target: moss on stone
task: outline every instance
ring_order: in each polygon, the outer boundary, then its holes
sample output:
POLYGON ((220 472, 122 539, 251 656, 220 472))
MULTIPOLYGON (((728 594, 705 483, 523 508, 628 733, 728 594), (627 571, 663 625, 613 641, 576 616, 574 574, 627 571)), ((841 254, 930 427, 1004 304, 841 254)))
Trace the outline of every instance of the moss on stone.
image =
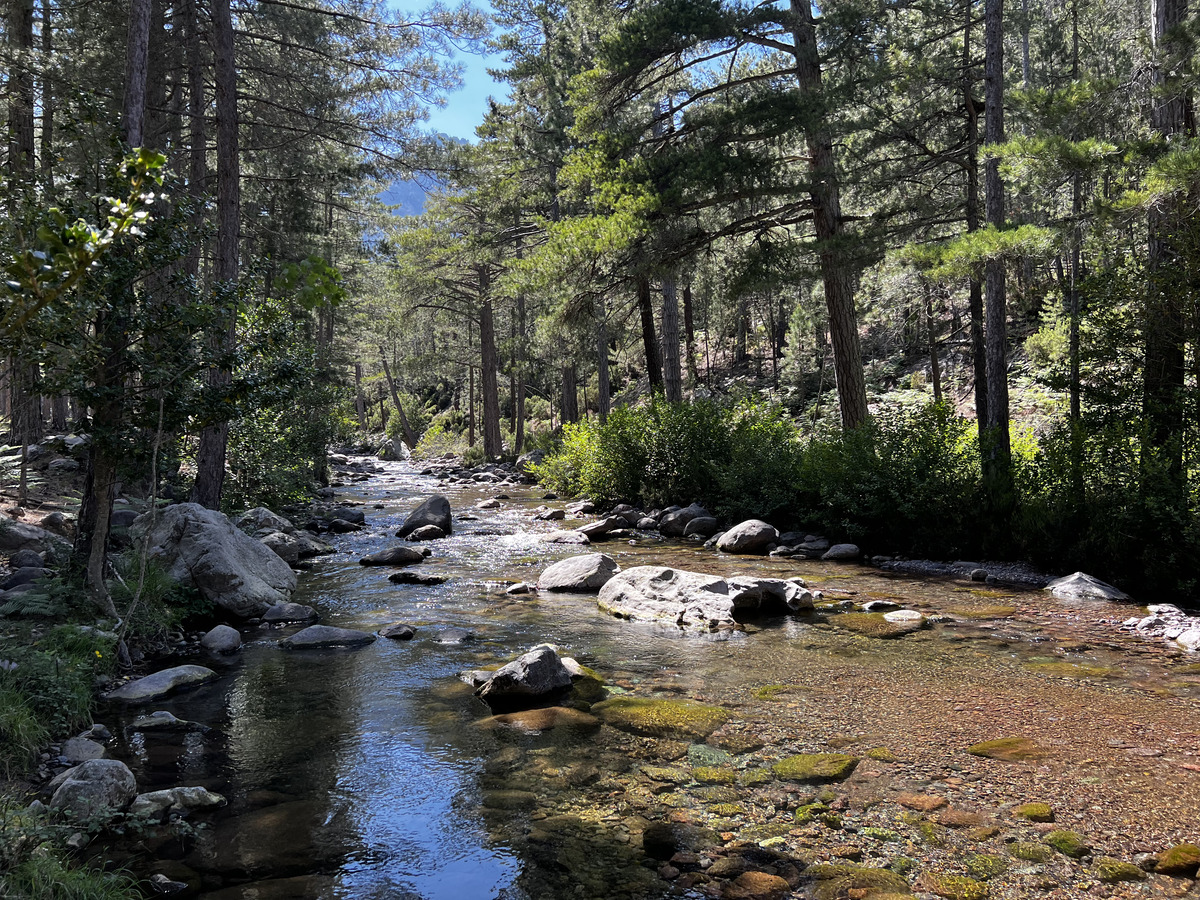
POLYGON ((815 882, 813 893, 814 900, 838 900, 851 896, 865 900, 879 900, 888 895, 911 896, 908 882, 902 875, 887 869, 863 867, 845 864, 817 864, 806 869, 804 874, 815 882))
POLYGON ((1200 847, 1186 843, 1174 846, 1165 851, 1157 858, 1155 871, 1160 874, 1176 877, 1195 877, 1200 866, 1200 847))
POLYGON ((917 826, 918 835, 922 842, 928 846, 938 848, 946 846, 948 842, 948 830, 942 826, 929 821, 922 821, 917 826))
POLYGON ((1033 822, 1046 823, 1053 822, 1055 818, 1052 808, 1047 804, 1043 802, 1031 802, 1020 805, 1014 810, 1014 814, 1019 817, 1033 822))
POLYGON ((886 619, 883 613, 874 613, 858 612, 856 613, 847 613, 831 618, 830 622, 844 629, 869 637, 881 639, 888 639, 901 637, 914 631, 914 627, 910 624, 904 623, 895 623, 886 619))
POLYGON ((1095 869, 1097 877, 1101 882, 1112 884, 1122 882, 1134 882, 1146 880, 1146 873, 1133 863, 1109 857, 1100 857, 1095 862, 1095 869))
POLYGON ((1200 675, 1200 663, 1193 663, 1180 666, 1171 669, 1172 674, 1183 675, 1200 675))
POLYGON ((710 766, 702 766, 691 769, 692 779, 702 784, 734 784, 737 780, 737 774, 733 769, 710 766))
POLYGON ((743 815, 745 811, 744 805, 740 803, 730 802, 725 802, 721 803, 715 803, 707 807, 707 811, 713 815, 725 818, 732 818, 743 815))
POLYGON ((970 854, 963 859, 963 866, 969 876, 979 880, 984 881, 1002 874, 1008 867, 1008 862, 1001 857, 989 854, 970 854))
POLYGON ((748 769, 741 773, 740 781, 743 786, 751 787, 768 783, 774 780, 774 774, 770 769, 762 768, 756 768, 754 769, 748 769))
POLYGON ((898 761, 895 755, 888 747, 876 747, 867 751, 867 757, 873 760, 890 763, 898 761))
POLYGON ((790 823, 774 822, 746 827, 740 831, 740 835, 742 839, 758 843, 787 835, 794 826, 790 823))
POLYGON ((753 696, 757 699, 767 701, 777 701, 781 699, 781 695, 792 693, 801 689, 794 686, 778 684, 768 684, 756 688, 753 692, 753 696))
POLYGON ((1045 843, 1064 855, 1077 859, 1087 855, 1091 851, 1091 847, 1086 838, 1082 835, 1076 832, 1068 830, 1056 830, 1045 835, 1043 839, 1045 843))
POLYGON ((1019 736, 1011 736, 978 743, 968 747, 967 752, 976 756, 1010 762, 1040 759, 1048 755, 1048 751, 1038 745, 1028 738, 1019 736))
POLYGON ((991 826, 978 826, 967 830, 966 835, 967 839, 976 843, 982 843, 996 836, 1000 831, 999 827, 991 826))
POLYGON ((1013 616, 1017 611, 1015 606, 995 604, 975 607, 957 607, 948 609, 947 613, 961 618, 976 619, 1004 618, 1013 616))
POLYGON ((784 780, 808 783, 823 783, 843 780, 851 774, 859 762, 858 758, 844 754, 830 753, 817 753, 815 754, 800 754, 783 759, 773 765, 772 770, 777 777, 784 780))
POLYGON ((596 704, 591 711, 606 723, 620 729, 653 737, 681 737, 704 738, 728 721, 729 713, 722 708, 688 701, 629 697, 621 696, 596 704))
POLYGON ((1018 859, 1038 863, 1047 863, 1054 857, 1054 851, 1046 845, 1039 843, 1019 841, 1006 846, 1009 854, 1018 859))
POLYGON ((859 834, 882 842, 899 842, 902 840, 901 835, 894 831, 879 827, 870 826, 859 829, 859 834))
POLYGON ((601 702, 608 696, 608 692, 600 678, 584 677, 575 681, 572 686, 572 699, 577 702, 592 704, 601 702))
POLYGON ((828 807, 821 803, 810 803, 797 808, 794 813, 794 822, 799 825, 807 824, 814 821, 829 812, 828 807))
POLYGON ((918 879, 918 887, 936 895, 951 900, 985 900, 989 895, 989 890, 987 885, 973 878, 959 875, 946 875, 926 872, 918 879))

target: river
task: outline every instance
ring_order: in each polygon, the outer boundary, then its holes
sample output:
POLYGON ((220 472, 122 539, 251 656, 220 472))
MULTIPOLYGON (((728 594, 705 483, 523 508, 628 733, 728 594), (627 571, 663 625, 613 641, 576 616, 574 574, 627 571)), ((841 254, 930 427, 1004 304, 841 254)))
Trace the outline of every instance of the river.
MULTIPOLYGON (((1117 631, 1129 607, 1059 605, 1039 592, 900 577, 857 565, 724 556, 690 545, 652 539, 596 545, 624 567, 653 563, 700 571, 800 576, 834 600, 889 599, 947 621, 899 639, 881 640, 840 626, 838 614, 764 619, 720 640, 671 633, 603 616, 591 596, 507 596, 504 589, 581 548, 542 543, 537 534, 559 525, 531 520, 541 492, 521 486, 444 485, 402 463, 385 463, 371 480, 343 486, 341 498, 364 508, 368 525, 361 533, 328 537, 338 549, 302 575, 295 600, 318 608, 324 623, 373 631, 396 621, 416 625, 417 638, 354 650, 285 652, 275 642, 295 630, 248 629, 244 648, 228 661, 194 660, 220 670, 219 680, 154 706, 208 727, 169 738, 130 731, 118 752, 134 768, 141 790, 197 783, 225 795, 229 805, 177 836, 151 836, 129 865, 189 883, 186 895, 221 900, 620 898, 738 896, 730 881, 705 875, 723 852, 648 860, 640 836, 654 822, 713 827, 731 847, 749 841, 797 861, 891 865, 920 890, 958 874, 986 881, 992 897, 1094 895, 1099 856, 1127 859, 1199 837, 1200 667, 1185 655, 1117 631), (542 730, 499 724, 457 676, 463 670, 498 665, 545 641, 600 673, 615 694, 695 700, 724 707, 732 720, 706 743, 647 737, 568 720, 542 730), (456 516, 454 536, 429 544, 434 554, 418 569, 450 577, 436 587, 391 585, 385 569, 361 567, 357 559, 395 542, 391 535, 415 504, 436 491, 448 495, 456 516), (842 752, 861 760, 851 779, 820 791, 752 774, 793 753, 842 752), (1005 847, 1041 840, 1051 828, 1084 834, 1093 849, 1080 861, 1057 854, 1050 860, 1016 859, 1005 847), (966 747, 1007 736, 1029 739, 1029 757, 1015 762, 971 755, 966 747), (1030 822, 1016 808, 1036 800, 1052 807, 1055 825, 1030 822), (496 511, 473 508, 501 491, 511 495, 496 511), (451 628, 472 633, 463 643, 442 642, 451 628)), ((1135 890, 1188 889, 1192 883, 1155 876, 1135 890)), ((792 880, 798 897, 818 889, 792 880)), ((111 710, 121 726, 134 714, 111 710)), ((766 873, 792 871, 777 860, 766 873)))

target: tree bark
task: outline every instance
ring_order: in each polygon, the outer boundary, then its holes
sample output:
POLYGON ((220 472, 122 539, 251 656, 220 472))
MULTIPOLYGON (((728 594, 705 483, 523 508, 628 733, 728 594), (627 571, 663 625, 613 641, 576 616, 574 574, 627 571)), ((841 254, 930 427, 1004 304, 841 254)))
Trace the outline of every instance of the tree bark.
POLYGON ((496 347, 493 311, 489 291, 489 279, 486 267, 479 267, 480 310, 480 347, 484 453, 489 462, 499 457, 503 452, 498 391, 498 355, 496 347))
POLYGON ((943 399, 943 394, 940 365, 937 342, 937 324, 935 320, 931 286, 926 281, 924 285, 925 303, 925 309, 927 324, 928 344, 931 367, 931 377, 935 402, 940 403, 943 399))
POLYGON ((666 399, 670 402, 682 402, 682 377, 680 357, 679 312, 677 285, 673 276, 663 279, 662 323, 663 377, 666 399))
MULTIPOLYGON (((410 426, 400 400, 396 385, 391 375, 384 347, 380 346, 379 350, 381 365, 383 369, 386 382, 400 421, 402 438, 411 450, 417 445, 417 438, 410 426)), ((386 432, 386 417, 383 417, 383 423, 386 432)))
POLYGON ((652 393, 663 390, 662 369, 658 353, 658 345, 654 320, 649 278, 639 277, 637 284, 637 297, 641 320, 642 338, 650 389, 652 393))
POLYGON ((519 457, 523 452, 526 415, 525 398, 525 358, 526 312, 524 296, 519 294, 517 298, 517 319, 518 323, 517 350, 518 359, 517 366, 517 379, 514 400, 515 411, 514 428, 514 453, 519 457))
POLYGON ((144 128, 145 118, 150 26, 152 7, 151 0, 131 0, 126 60, 125 87, 122 110, 125 142, 132 147, 142 147, 144 140, 144 128))
MULTIPOLYGON (((965 6, 965 18, 962 71, 963 75, 963 100, 966 119, 966 182, 965 215, 967 233, 973 233, 979 229, 979 167, 978 160, 979 134, 978 111, 974 98, 972 50, 972 34, 974 23, 974 5, 968 2, 965 6)), ((970 320, 970 340, 972 351, 976 419, 981 441, 988 417, 988 388, 982 284, 978 278, 972 276, 969 281, 968 305, 970 320)))
POLYGON ((696 344, 694 324, 694 308, 691 284, 684 285, 682 294, 683 304, 686 362, 690 383, 694 387, 699 380, 696 359, 696 344))
MULTIPOLYGON (((234 51, 234 36, 229 0, 213 0, 211 11, 216 67, 217 157, 217 247, 215 271, 216 287, 227 307, 224 328, 213 337, 214 350, 220 355, 232 352, 236 338, 236 311, 239 274, 240 204, 240 166, 238 140, 237 75, 234 51)), ((208 508, 219 509, 224 480, 229 428, 228 418, 203 428, 197 453, 197 475, 192 494, 192 500, 208 508)), ((210 369, 208 383, 213 393, 219 395, 232 384, 232 374, 228 364, 221 362, 210 369)))
POLYGON ((195 280, 200 271, 201 243, 199 235, 204 216, 202 200, 207 189, 207 138, 205 126, 205 84, 197 0, 182 0, 182 19, 186 48, 185 52, 188 76, 188 163, 187 194, 193 205, 191 222, 194 232, 184 262, 184 271, 195 280))
POLYGON ((367 429, 366 410, 366 403, 362 388, 362 376, 363 368, 361 363, 354 363, 355 390, 355 407, 360 431, 365 433, 367 429))
MULTIPOLYGON (((1007 377, 1007 319, 1005 265, 1004 259, 990 259, 985 266, 985 298, 987 306, 986 354, 988 387, 987 433, 984 450, 984 463, 995 482, 997 491, 1005 491, 1010 479, 1009 409, 1007 377)), ((989 145, 1004 142, 1003 0, 985 0, 985 140, 989 145)), ((998 229, 1005 226, 1005 209, 1004 190, 999 171, 999 160, 993 156, 985 162, 985 203, 988 224, 998 229)))
MULTIPOLYGON (((843 427, 851 430, 865 423, 869 417, 854 298, 855 268, 846 248, 832 140, 825 114, 819 113, 810 118, 806 130, 812 180, 809 192, 811 198, 834 355, 834 370, 843 427)), ((823 104, 822 81, 816 30, 811 4, 805 0, 791 0, 797 81, 801 95, 823 104)))
POLYGON ((597 315, 596 334, 596 342, 598 381, 598 416, 601 424, 605 423, 611 410, 611 386, 608 355, 609 351, 608 344, 609 340, 607 326, 603 310, 597 315))
POLYGON ((564 424, 577 422, 579 417, 576 367, 572 364, 562 366, 561 372, 562 394, 562 420, 564 424))

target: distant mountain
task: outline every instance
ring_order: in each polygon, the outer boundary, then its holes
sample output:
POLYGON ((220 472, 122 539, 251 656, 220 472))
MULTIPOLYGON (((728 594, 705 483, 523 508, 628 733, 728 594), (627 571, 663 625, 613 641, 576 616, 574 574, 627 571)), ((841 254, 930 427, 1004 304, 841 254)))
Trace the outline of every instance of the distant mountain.
POLYGON ((387 189, 380 193, 380 200, 388 205, 397 207, 395 214, 401 216, 420 215, 424 210, 427 194, 425 189, 419 182, 412 180, 402 179, 396 181, 387 189))

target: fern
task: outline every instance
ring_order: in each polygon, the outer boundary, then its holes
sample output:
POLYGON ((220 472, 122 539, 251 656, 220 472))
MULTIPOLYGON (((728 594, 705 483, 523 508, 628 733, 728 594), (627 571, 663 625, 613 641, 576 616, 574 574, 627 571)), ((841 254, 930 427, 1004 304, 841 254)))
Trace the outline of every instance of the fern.
POLYGON ((28 591, 19 593, 2 605, 0 605, 0 617, 33 617, 52 618, 64 616, 69 612, 69 607, 64 601, 62 597, 36 591, 28 591))

